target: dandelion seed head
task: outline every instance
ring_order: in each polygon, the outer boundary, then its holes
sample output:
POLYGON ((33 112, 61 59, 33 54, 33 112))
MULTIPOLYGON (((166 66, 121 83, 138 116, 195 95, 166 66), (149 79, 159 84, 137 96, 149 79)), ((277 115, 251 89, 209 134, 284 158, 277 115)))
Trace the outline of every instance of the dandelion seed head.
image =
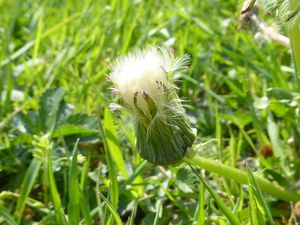
POLYGON ((133 52, 124 57, 118 58, 113 65, 111 74, 109 76, 119 94, 125 102, 131 109, 135 110, 134 98, 135 94, 137 98, 137 104, 143 111, 147 111, 148 107, 147 103, 142 96, 143 92, 151 97, 157 106, 164 104, 163 99, 163 86, 167 88, 172 88, 172 84, 170 74, 180 69, 186 69, 189 61, 188 55, 177 59, 169 52, 165 49, 154 47, 150 47, 143 50, 133 52))
POLYGON ((176 92, 176 87, 173 82, 177 71, 186 69, 190 59, 187 55, 176 59, 173 54, 165 49, 156 47, 149 47, 143 50, 130 53, 126 56, 117 59, 111 69, 111 73, 109 77, 114 86, 113 90, 115 94, 121 95, 122 105, 135 114, 135 123, 136 143, 137 149, 141 157, 155 164, 166 165, 180 162, 184 156, 187 150, 194 143, 195 135, 187 118, 181 101, 176 92))

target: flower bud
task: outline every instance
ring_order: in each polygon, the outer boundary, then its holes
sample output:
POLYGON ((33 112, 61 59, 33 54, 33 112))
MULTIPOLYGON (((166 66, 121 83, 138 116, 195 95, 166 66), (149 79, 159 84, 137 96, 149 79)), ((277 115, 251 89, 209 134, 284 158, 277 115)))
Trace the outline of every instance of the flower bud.
POLYGON ((190 58, 186 55, 180 58, 175 58, 171 53, 164 49, 154 47, 150 47, 142 51, 136 51, 116 60, 109 77, 113 84, 116 92, 121 96, 122 104, 132 112, 136 119, 135 129, 137 149, 141 157, 154 164, 166 165, 180 162, 185 155, 188 148, 192 146, 195 136, 188 120, 181 102, 176 92, 176 88, 172 82, 172 78, 177 71, 187 68, 187 64, 190 58))

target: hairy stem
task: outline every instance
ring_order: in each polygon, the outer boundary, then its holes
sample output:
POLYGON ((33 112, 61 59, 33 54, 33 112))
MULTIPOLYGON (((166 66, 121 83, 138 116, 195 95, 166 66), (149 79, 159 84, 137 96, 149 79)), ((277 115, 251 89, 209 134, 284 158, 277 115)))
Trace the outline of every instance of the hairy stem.
MULTIPOLYGON (((190 158, 186 157, 185 156, 184 161, 190 165, 199 167, 211 172, 216 173, 222 176, 233 180, 239 183, 244 184, 248 184, 248 176, 246 172, 223 164, 214 160, 201 157, 196 155, 190 158)), ((264 178, 255 175, 255 178, 261 190, 280 199, 287 201, 295 201, 300 200, 300 195, 287 190, 275 183, 273 183, 264 178)))

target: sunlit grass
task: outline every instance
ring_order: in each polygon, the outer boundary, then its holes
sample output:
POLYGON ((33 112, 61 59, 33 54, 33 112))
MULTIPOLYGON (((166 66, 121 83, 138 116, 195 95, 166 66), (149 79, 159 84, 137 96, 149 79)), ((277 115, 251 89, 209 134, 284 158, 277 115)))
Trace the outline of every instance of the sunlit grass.
MULTIPOLYGON (((209 1, 156 1, 103 1, 78 0, 72 1, 8 1, 0 0, 0 224, 65 224, 273 224, 283 221, 297 223, 290 202, 281 200, 274 196, 266 194, 254 177, 261 176, 284 187, 286 191, 293 192, 299 190, 300 167, 299 112, 300 83, 296 75, 289 50, 264 36, 250 23, 241 24, 239 18, 241 6, 234 1, 213 0, 209 1), (187 165, 168 167, 153 166, 140 158, 135 147, 135 138, 130 117, 125 111, 110 111, 109 106, 112 101, 110 85, 106 78, 113 60, 131 50, 157 44, 173 49, 176 56, 187 54, 191 56, 190 70, 186 73, 181 73, 176 84, 179 88, 178 94, 184 101, 189 119, 197 130, 196 143, 207 142, 197 154, 203 157, 220 161, 225 165, 243 170, 247 180, 242 184, 208 171, 194 171, 187 165), (264 155, 267 148, 272 156, 264 155), (201 174, 201 179, 194 173, 201 174)), ((261 12, 260 18, 271 24, 270 18, 261 12)), ((280 24, 278 30, 287 36, 286 28, 280 24)))

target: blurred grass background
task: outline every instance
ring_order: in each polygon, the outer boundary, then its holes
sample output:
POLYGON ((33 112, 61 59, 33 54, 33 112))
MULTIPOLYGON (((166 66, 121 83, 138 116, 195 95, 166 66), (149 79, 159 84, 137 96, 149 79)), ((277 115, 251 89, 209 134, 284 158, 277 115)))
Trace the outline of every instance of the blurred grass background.
MULTIPOLYGON (((300 183, 299 132, 299 116, 300 82, 295 72, 289 49, 271 40, 249 20, 240 18, 242 2, 231 0, 226 1, 216 0, 205 1, 191 0, 108 1, 74 0, 70 1, 42 0, 0 0, 0 209, 0 224, 194 224, 230 224, 230 219, 223 213, 217 200, 208 193, 196 175, 186 166, 163 168, 148 164, 138 157, 134 145, 134 135, 129 116, 124 112, 110 113, 109 106, 112 101, 110 83, 105 79, 114 58, 134 49, 152 45, 164 46, 174 50, 175 55, 189 54, 192 59, 189 72, 178 76, 179 95, 187 102, 186 109, 192 123, 198 132, 197 143, 211 140, 198 154, 219 160, 225 164, 245 170, 246 164, 258 174, 291 190, 299 190, 300 183), (101 121, 97 121, 96 110, 101 121)), ((289 221, 296 224, 296 208, 271 196, 264 196, 268 206, 262 203, 260 197, 250 190, 256 184, 249 179, 250 186, 242 185, 202 170, 205 179, 241 224, 284 224, 289 221)), ((284 24, 275 24, 272 15, 263 8, 255 12, 268 26, 273 26, 277 32, 287 35, 284 24)))

